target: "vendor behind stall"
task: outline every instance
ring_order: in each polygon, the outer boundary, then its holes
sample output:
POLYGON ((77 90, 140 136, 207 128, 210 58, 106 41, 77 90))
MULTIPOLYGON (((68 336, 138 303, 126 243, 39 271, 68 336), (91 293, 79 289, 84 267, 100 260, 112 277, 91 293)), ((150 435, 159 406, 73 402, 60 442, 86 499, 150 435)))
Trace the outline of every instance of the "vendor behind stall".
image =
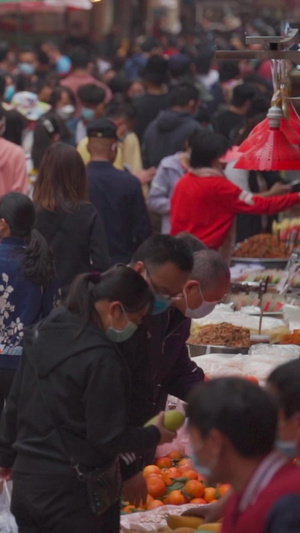
MULTIPOLYGON (((224 249, 228 240, 234 244, 232 232, 236 215, 240 213, 273 215, 300 203, 300 193, 293 193, 266 198, 244 191, 229 181, 223 173, 220 158, 224 153, 224 140, 222 136, 211 132, 195 135, 191 142, 191 169, 177 184, 174 193, 171 206, 171 234, 176 235, 181 232, 188 232, 198 237, 209 247, 218 250, 224 249)), ((226 248, 225 256, 229 258, 230 254, 226 248)))

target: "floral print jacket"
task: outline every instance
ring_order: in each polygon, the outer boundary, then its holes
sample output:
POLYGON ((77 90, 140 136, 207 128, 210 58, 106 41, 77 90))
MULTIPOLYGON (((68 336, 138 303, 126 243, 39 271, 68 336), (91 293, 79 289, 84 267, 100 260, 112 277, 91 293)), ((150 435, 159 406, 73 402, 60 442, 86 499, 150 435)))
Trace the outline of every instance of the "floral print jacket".
POLYGON ((13 348, 22 347, 22 343, 24 334, 24 328, 33 324, 49 314, 51 310, 59 305, 60 299, 60 291, 56 280, 51 281, 46 288, 40 287, 24 276, 23 262, 25 255, 25 249, 23 241, 18 239, 9 237, 2 240, 0 244, 0 363, 0 368, 17 368, 19 359, 18 354, 21 354, 22 350, 13 348))

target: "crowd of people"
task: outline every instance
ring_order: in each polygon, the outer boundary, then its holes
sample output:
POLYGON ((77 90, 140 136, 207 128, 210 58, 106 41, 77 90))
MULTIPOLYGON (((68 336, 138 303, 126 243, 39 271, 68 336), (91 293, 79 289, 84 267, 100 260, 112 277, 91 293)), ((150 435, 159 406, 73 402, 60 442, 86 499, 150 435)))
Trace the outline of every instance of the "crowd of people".
MULTIPOLYGON (((300 193, 293 193, 278 173, 241 172, 234 169, 235 149, 267 113, 273 92, 269 63, 215 62, 210 35, 194 33, 187 38, 143 38, 136 41, 131 52, 106 58, 90 44, 61 47, 52 41, 13 51, 5 41, 0 43, 0 407, 2 414, 0 429, 0 476, 7 481, 13 477, 12 508, 20 533, 97 533, 120 533, 120 496, 138 506, 148 495, 142 468, 152 462, 157 445, 173 441, 177 434, 164 428, 164 412, 169 393, 188 403, 189 429, 196 468, 213 481, 232 484, 232 492, 219 506, 209 508, 208 515, 224 516, 224 533, 247 533, 254 530, 260 533, 294 533, 300 530, 299 508, 300 486, 299 468, 289 462, 299 443, 299 363, 279 369, 269 377, 269 393, 246 381, 230 378, 207 383, 203 372, 189 356, 186 342, 190 333, 191 319, 207 316, 230 288, 229 262, 235 242, 267 229, 274 214, 300 204, 300 193), (145 428, 145 422, 158 414, 157 421, 145 428)), ((231 35, 231 47, 237 46, 238 36, 231 35)))

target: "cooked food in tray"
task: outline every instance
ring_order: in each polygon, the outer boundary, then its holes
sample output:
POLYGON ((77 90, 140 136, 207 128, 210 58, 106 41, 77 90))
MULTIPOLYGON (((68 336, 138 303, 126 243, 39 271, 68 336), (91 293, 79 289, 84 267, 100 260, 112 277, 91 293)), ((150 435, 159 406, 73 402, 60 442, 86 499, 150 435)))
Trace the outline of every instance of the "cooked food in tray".
POLYGON ((222 322, 223 323, 203 326, 197 329, 197 333, 189 339, 189 343, 194 344, 206 345, 240 347, 250 347, 250 330, 242 327, 238 327, 228 323, 222 322))
POLYGON ((234 257, 245 258, 257 258, 266 259, 277 258, 288 259, 290 255, 290 251, 288 247, 285 246, 285 244, 278 242, 278 239, 270 234, 258 234, 239 244, 236 249, 234 253, 234 257))

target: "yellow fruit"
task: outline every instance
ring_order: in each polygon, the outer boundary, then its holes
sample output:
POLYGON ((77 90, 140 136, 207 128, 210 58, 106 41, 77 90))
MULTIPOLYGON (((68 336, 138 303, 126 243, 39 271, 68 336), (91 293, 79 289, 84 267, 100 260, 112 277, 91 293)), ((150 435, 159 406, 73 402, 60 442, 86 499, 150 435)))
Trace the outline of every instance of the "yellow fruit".
POLYGON ((179 528, 188 528, 195 529, 199 528, 199 526, 203 524, 204 521, 203 518, 198 517, 180 516, 173 515, 169 515, 167 518, 167 523, 169 527, 173 530, 175 530, 179 528))
POLYGON ((223 525, 219 522, 217 523, 207 524, 201 525, 203 526, 198 527, 197 531, 204 533, 212 532, 212 531, 216 532, 220 532, 221 530, 221 525, 223 525))
MULTIPOLYGON (((164 420, 163 424, 166 429, 170 431, 174 431, 174 432, 181 428, 184 424, 185 420, 185 416, 181 413, 179 411, 173 410, 172 411, 168 411, 165 413, 164 420)), ((155 425, 157 423, 158 417, 158 415, 147 422, 144 427, 147 427, 151 425, 155 425)))

